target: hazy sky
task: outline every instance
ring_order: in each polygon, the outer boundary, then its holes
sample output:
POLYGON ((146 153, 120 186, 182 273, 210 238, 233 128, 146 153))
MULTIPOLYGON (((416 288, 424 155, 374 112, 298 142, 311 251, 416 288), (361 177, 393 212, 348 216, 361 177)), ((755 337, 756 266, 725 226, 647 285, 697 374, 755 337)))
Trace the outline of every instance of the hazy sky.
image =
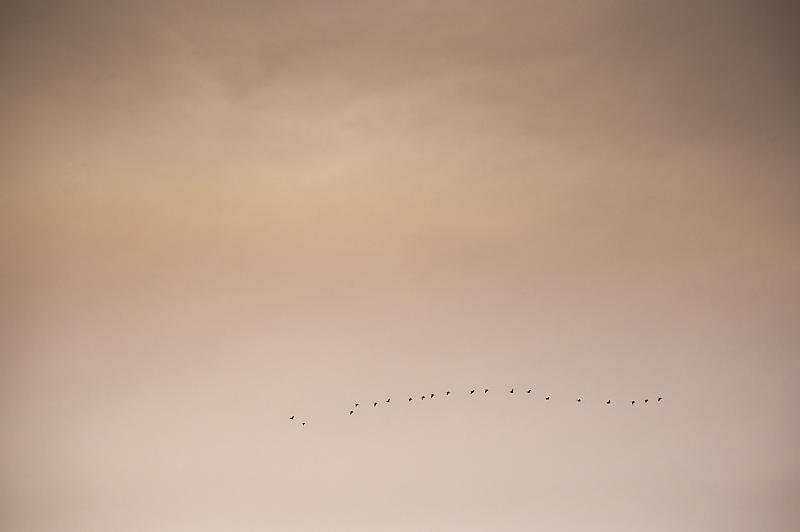
POLYGON ((792 2, 680 1, 117 2, 0 1, 0 529, 31 532, 608 530, 787 531, 800 529, 800 137, 800 35, 792 2), (532 398, 503 394, 510 386, 535 389, 532 398), (466 390, 486 386, 494 392, 471 400, 466 390), (406 403, 424 393, 437 393, 435 401, 406 403), (286 420, 292 414, 309 422, 302 430, 286 420), (354 401, 369 406, 347 416, 354 401), (657 407, 642 398, 665 396, 657 407))

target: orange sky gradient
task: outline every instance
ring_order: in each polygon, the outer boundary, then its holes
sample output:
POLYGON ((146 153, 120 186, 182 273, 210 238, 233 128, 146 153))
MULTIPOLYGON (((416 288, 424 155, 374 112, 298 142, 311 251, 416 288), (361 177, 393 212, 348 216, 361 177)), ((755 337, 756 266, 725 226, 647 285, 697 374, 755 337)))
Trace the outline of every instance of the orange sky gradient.
POLYGON ((797 421, 800 333, 800 134, 797 12, 789 2, 573 2, 3 2, 0 6, 0 501, 0 529, 38 532, 486 530, 796 530, 800 525, 800 426, 797 421), (500 395, 512 386, 550 394, 552 402, 500 395), (391 394, 393 404, 347 416, 352 404, 383 400, 391 394), (666 397, 658 407, 629 408, 630 399, 666 397), (464 392, 485 385, 498 392, 472 402, 464 392), (408 406, 404 399, 433 391, 438 399, 408 406), (293 413, 310 423, 301 431, 286 421, 293 413))

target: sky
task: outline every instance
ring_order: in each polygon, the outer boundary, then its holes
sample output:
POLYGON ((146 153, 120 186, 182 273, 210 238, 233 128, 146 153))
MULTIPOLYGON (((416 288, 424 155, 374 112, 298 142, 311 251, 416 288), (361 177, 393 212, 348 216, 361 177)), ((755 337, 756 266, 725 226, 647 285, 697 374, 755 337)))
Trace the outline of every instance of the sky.
POLYGON ((598 530, 603 531, 786 531, 800 528, 800 355, 800 75, 795 5, 778 1, 350 2, 24 1, 0 1, 0 475, 0 529, 41 532, 598 530))

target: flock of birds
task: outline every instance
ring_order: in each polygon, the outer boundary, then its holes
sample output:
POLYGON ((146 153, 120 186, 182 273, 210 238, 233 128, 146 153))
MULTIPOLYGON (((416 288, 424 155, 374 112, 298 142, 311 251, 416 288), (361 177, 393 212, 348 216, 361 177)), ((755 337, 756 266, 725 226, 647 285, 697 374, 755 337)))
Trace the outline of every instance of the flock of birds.
MULTIPOLYGON (((349 409, 349 415, 351 416, 356 413, 356 412, 361 403, 354 403, 354 406, 349 409)), ((425 394, 420 396, 420 400, 424 401, 426 397, 430 400, 436 397, 435 393, 425 394)), ((477 389, 470 389, 467 395, 472 395, 476 393, 477 389)), ((381 401, 387 404, 391 404, 391 397, 388 397, 385 401, 381 401)), ((372 404, 373 408, 378 406, 381 402, 373 401, 372 404)), ((532 394, 533 388, 525 390, 525 394, 532 394)), ((613 400, 607 399, 605 402, 606 405, 611 405, 613 400)), ((508 392, 510 394, 514 394, 516 389, 512 387, 508 392)), ((488 394, 489 388, 483 388, 483 394, 488 394)), ((451 391, 447 390, 444 395, 446 397, 451 395, 451 391)), ((414 396, 408 397, 407 402, 411 402, 414 400, 414 396)), ((664 398, 659 396, 655 402, 661 402, 664 398)), ((649 398, 645 398, 642 403, 649 403, 650 399, 649 398)), ((578 397, 576 400, 577 403, 582 403, 582 398, 578 397)), ((290 422, 295 420, 295 415, 289 417, 290 422)), ((550 401, 551 396, 545 396, 545 401, 550 401)), ((302 421, 300 426, 305 426, 308 421, 302 421)), ((635 405, 637 400, 631 400, 631 405, 635 405)))

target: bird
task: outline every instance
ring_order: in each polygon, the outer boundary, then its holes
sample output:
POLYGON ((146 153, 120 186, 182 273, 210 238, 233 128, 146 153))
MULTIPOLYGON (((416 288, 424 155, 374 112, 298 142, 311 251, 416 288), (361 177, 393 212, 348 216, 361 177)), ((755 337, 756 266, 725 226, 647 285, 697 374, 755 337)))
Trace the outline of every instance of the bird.
POLYGON ((550 397, 548 395, 545 399, 549 401, 550 397))
POLYGON ((606 404, 610 404, 611 402, 611 400, 607 400, 606 404))
POLYGON ((349 413, 351 415, 355 412, 352 410, 350 410, 349 413))
POLYGON ((306 424, 306 422, 302 422, 302 425, 305 426, 306 424))
POLYGON ((581 402, 581 398, 579 398, 578 397, 577 402, 581 402))
POLYGON ((526 393, 530 394, 532 390, 530 389, 528 389, 526 393))
POLYGON ((411 396, 410 398, 409 396, 408 401, 411 402, 412 400, 411 396))
POLYGON ((649 399, 645 399, 644 402, 647 403, 648 403, 649 399))
POLYGON ((509 393, 513 394, 514 392, 514 388, 512 388, 509 393))
POLYGON ((487 393, 488 391, 488 389, 484 389, 484 393, 487 393))
POLYGON ((374 401, 373 406, 377 406, 377 404, 379 403, 375 402, 374 401))
POLYGON ((475 390, 474 389, 469 392, 470 394, 474 394, 475 390))
POLYGON ((293 420, 294 420, 294 417, 296 416, 293 415, 288 419, 293 420))
POLYGON ((635 404, 635 400, 632 400, 631 403, 632 405, 635 404))
POLYGON ((450 391, 447 391, 446 394, 448 397, 450 395, 450 391))
POLYGON ((392 399, 388 398, 387 397, 386 403, 390 403, 390 400, 392 399))
POLYGON ((355 405, 353 406, 358 407, 359 405, 359 403, 355 403, 355 405))
POLYGON ((421 400, 424 400, 425 398, 424 394, 422 397, 421 395, 421 400))
POLYGON ((433 398, 435 394, 431 393, 433 394, 430 394, 430 398, 433 398))
POLYGON ((660 402, 662 399, 662 397, 658 397, 657 402, 660 402))

